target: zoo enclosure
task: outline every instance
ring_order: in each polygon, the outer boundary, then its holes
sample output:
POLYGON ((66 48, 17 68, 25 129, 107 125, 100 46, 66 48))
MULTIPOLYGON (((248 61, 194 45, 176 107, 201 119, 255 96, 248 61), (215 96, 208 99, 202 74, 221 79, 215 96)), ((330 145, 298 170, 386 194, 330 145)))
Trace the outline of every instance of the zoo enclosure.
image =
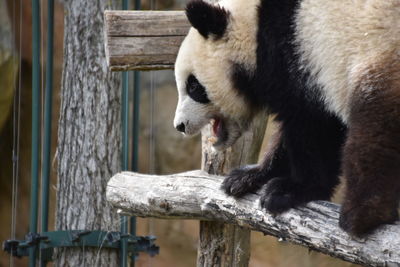
MULTIPOLYGON (((54 0, 47 0, 47 38, 46 61, 42 56, 41 0, 32 0, 32 132, 31 175, 30 216, 29 231, 24 240, 18 240, 14 237, 4 242, 4 250, 17 257, 29 256, 29 266, 36 266, 38 255, 40 266, 45 266, 52 258, 54 248, 63 247, 77 247, 88 246, 120 249, 120 266, 128 266, 128 253, 132 258, 131 265, 133 266, 136 253, 143 250, 153 255, 158 253, 158 249, 154 244, 154 237, 135 237, 136 222, 134 217, 128 218, 123 215, 120 232, 91 231, 85 230, 59 231, 48 231, 49 213, 49 196, 51 153, 51 125, 53 82, 54 0), (45 89, 42 96, 41 88, 42 76, 41 61, 46 62, 45 81, 45 89), (43 133, 41 128, 43 123, 43 133)), ((133 73, 133 113, 129 112, 129 74, 125 71, 122 75, 122 131, 123 135, 122 150, 122 170, 137 170, 138 158, 139 97, 140 87, 140 75, 137 71, 133 73), (132 121, 132 142, 131 146, 132 156, 129 155, 129 121, 132 121), (129 168, 129 158, 131 158, 131 165, 129 168)), ((19 154, 15 148, 13 158, 14 165, 17 165, 19 154)), ((122 0, 122 9, 128 9, 128 0, 122 0)), ((140 0, 135 0, 135 8, 140 9, 140 0)), ((18 183, 12 188, 18 191, 18 183)))

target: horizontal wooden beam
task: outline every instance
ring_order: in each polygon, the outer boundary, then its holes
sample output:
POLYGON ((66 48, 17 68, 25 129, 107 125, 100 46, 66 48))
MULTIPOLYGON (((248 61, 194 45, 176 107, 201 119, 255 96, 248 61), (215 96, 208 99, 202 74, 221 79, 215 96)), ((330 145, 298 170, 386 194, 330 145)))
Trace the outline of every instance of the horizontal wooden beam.
POLYGON ((183 219, 212 220, 235 224, 278 237, 282 240, 302 245, 314 250, 351 262, 369 266, 400 266, 400 225, 384 225, 375 232, 364 239, 354 239, 347 234, 338 227, 339 206, 333 203, 321 201, 309 203, 307 206, 296 208, 275 217, 260 208, 257 194, 250 194, 239 200, 227 196, 220 189, 222 177, 209 175, 200 171, 195 171, 173 175, 159 176, 125 172, 115 175, 109 182, 107 188, 107 199, 124 214, 128 214, 143 217, 151 217, 167 219, 183 219))
POLYGON ((189 30, 190 26, 184 11, 105 11, 105 48, 107 61, 110 71, 138 70, 172 69, 181 43, 189 30))

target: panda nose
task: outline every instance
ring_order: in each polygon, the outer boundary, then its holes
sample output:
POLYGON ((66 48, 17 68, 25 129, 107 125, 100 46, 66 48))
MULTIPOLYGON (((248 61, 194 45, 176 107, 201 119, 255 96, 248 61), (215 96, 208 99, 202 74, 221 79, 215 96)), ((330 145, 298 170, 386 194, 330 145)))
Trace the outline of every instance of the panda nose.
POLYGON ((185 127, 184 123, 182 123, 176 126, 176 128, 177 130, 183 133, 185 132, 185 127))

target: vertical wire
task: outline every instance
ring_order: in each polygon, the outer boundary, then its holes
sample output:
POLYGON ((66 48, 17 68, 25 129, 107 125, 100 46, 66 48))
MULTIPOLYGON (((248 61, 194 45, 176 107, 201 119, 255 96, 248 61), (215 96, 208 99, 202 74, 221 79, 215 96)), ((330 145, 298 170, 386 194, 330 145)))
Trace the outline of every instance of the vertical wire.
MULTIPOLYGON (((17 178, 17 153, 17 144, 18 140, 17 133, 18 129, 17 122, 18 102, 17 102, 19 90, 17 89, 16 82, 16 61, 15 41, 16 31, 16 19, 15 2, 13 2, 13 12, 12 19, 14 27, 10 30, 15 34, 11 34, 11 38, 12 46, 11 44, 12 53, 11 57, 13 62, 12 63, 13 90, 13 128, 12 133, 13 137, 12 146, 12 196, 11 233, 11 238, 14 239, 16 238, 16 213, 17 193, 18 189, 17 178)), ((14 259, 12 255, 10 255, 9 262, 9 266, 14 266, 14 259)), ((6 5, 7 8, 7 2, 6 5)))
MULTIPOLYGON (((19 34, 19 61, 18 82, 18 89, 19 93, 18 96, 18 116, 17 137, 17 156, 18 156, 16 172, 17 182, 17 188, 18 190, 19 174, 19 166, 20 144, 20 131, 21 103, 21 98, 22 76, 22 0, 20 0, 19 3, 19 34)), ((16 202, 16 208, 18 204, 18 191, 17 189, 16 202)), ((16 217, 17 219, 17 214, 16 217)))
POLYGON ((128 121, 129 115, 129 80, 128 71, 127 73, 126 71, 122 73, 122 154, 123 152, 122 161, 122 170, 126 171, 127 169, 128 171, 129 157, 129 137, 128 133, 129 129, 129 119, 128 121))
MULTIPOLYGON (((37 233, 38 215, 38 187, 39 165, 39 157, 40 129, 39 125, 40 121, 40 49, 41 45, 40 34, 40 4, 39 0, 32 0, 32 144, 31 167, 31 192, 30 215, 30 233, 37 233)), ((36 264, 36 248, 34 247, 29 249, 29 266, 34 267, 36 264)))
MULTIPOLYGON (((40 158, 38 164, 39 171, 37 190, 38 190, 38 213, 37 217, 38 223, 38 227, 37 231, 40 232, 39 228, 40 229, 43 223, 41 216, 38 215, 42 213, 42 205, 39 204, 44 200, 42 200, 43 196, 41 191, 43 172, 43 168, 41 168, 42 162, 44 155, 43 145, 45 141, 44 136, 44 108, 45 99, 44 77, 45 72, 44 67, 45 62, 44 61, 44 34, 45 32, 43 28, 44 26, 44 14, 43 7, 44 9, 43 0, 39 0, 40 6, 39 14, 40 16, 40 34, 39 34, 41 42, 40 43, 40 51, 42 51, 40 54, 40 62, 39 60, 40 66, 40 123, 39 121, 40 129, 40 135, 39 152, 40 158)), ((42 256, 40 252, 40 243, 38 243, 36 248, 37 250, 38 258, 40 266, 42 266, 42 256)))
MULTIPOLYGON (((13 101, 13 130, 12 159, 13 168, 12 171, 12 204, 11 227, 11 238, 15 240, 15 230, 16 226, 15 225, 16 221, 15 219, 16 213, 15 202, 16 180, 16 159, 17 161, 16 154, 16 139, 17 133, 16 135, 17 119, 17 95, 18 93, 16 87, 16 79, 13 83, 13 94, 14 92, 13 101)), ((12 54, 11 59, 12 57, 12 77, 14 78, 16 77, 15 73, 16 69, 16 62, 15 41, 12 41, 12 54)), ((15 2, 13 2, 13 14, 12 18, 14 27, 13 32, 16 33, 16 21, 15 2)), ((12 35, 11 40, 14 40, 14 35, 12 35)))
MULTIPOLYGON (((133 121, 132 130, 133 134, 132 147, 131 165, 132 171, 138 171, 138 148, 139 130, 140 98, 140 72, 138 71, 133 71, 134 75, 133 98, 133 121)), ((135 0, 135 10, 140 10, 141 8, 141 1, 139 0, 135 0)))
POLYGON ((43 150, 42 173, 42 206, 41 231, 44 232, 48 231, 48 211, 49 201, 48 203, 49 195, 50 171, 51 141, 52 111, 53 72, 53 56, 54 38, 53 40, 54 32, 54 0, 48 0, 47 5, 47 28, 46 75, 45 93, 44 106, 44 143, 43 150))
MULTIPOLYGON (((44 140, 43 132, 44 112, 43 104, 44 102, 44 89, 43 85, 44 77, 43 78, 44 72, 44 68, 43 70, 44 64, 43 54, 44 50, 43 47, 45 40, 43 37, 44 32, 43 27, 44 24, 43 19, 43 0, 39 0, 40 6, 39 15, 40 13, 40 41, 41 39, 40 46, 40 58, 39 62, 40 66, 40 114, 39 124, 40 130, 39 136, 40 134, 39 153, 40 157, 39 160, 38 173, 39 171, 38 180, 38 220, 38 229, 38 233, 42 223, 40 213, 41 215, 41 205, 39 204, 41 201, 41 192, 40 192, 42 172, 41 165, 41 160, 43 157, 43 147, 42 147, 44 140)), ((40 252, 38 255, 40 260, 40 252)))
MULTIPOLYGON (((18 60, 17 59, 15 43, 15 36, 17 33, 16 23, 16 19, 15 2, 13 2, 13 23, 14 27, 13 31, 14 33, 12 37, 12 43, 13 77, 15 78, 13 86, 14 93, 13 106, 13 136, 12 159, 13 169, 12 180, 13 178, 12 187, 12 207, 11 230, 11 238, 16 239, 17 210, 18 204, 19 175, 19 161, 20 133, 21 91, 21 62, 22 64, 21 55, 22 33, 22 5, 21 0, 19 2, 19 20, 18 31, 19 39, 18 56, 18 60), (17 66, 16 68, 17 60, 18 62, 18 78, 17 80, 16 72, 17 66)), ((14 266, 14 257, 10 254, 9 266, 14 266)))
MULTIPOLYGON (((155 72, 151 70, 150 75, 150 128, 149 153, 149 172, 150 174, 154 174, 155 170, 154 147, 154 138, 155 134, 154 129, 154 93, 155 95, 154 88, 154 78, 155 72)), ((150 9, 154 11, 156 7, 155 0, 151 0, 150 5, 150 9)))
MULTIPOLYGON (((134 79, 133 90, 133 101, 132 136, 132 148, 131 163, 131 167, 132 171, 138 171, 139 134, 139 128, 140 96, 140 71, 134 71, 133 74, 134 79)), ((129 223, 130 225, 130 234, 134 236, 136 235, 136 217, 132 216, 129 223)), ((134 0, 134 6, 135 10, 141 10, 141 0, 134 0)), ((136 255, 132 255, 130 263, 130 267, 135 267, 135 259, 136 255)))
MULTIPOLYGON (((41 232, 48 232, 48 220, 49 198, 50 170, 51 145, 52 109, 53 74, 53 64, 54 20, 54 0, 48 0, 47 5, 47 44, 46 53, 46 79, 44 97, 44 123, 43 150, 41 191, 41 232)), ((42 267, 46 266, 46 262, 41 257, 40 262, 40 266, 42 267)))
MULTIPOLYGON (((155 110, 154 105, 155 101, 154 75, 154 71, 151 71, 150 74, 150 121, 149 154, 149 173, 154 175, 155 171, 155 141, 154 120, 154 116, 155 110)), ((148 222, 148 234, 150 235, 154 235, 154 219, 149 217, 148 222)), ((150 259, 149 257, 148 264, 149 267, 153 266, 153 262, 151 257, 150 259)))
MULTIPOLYGON (((150 174, 154 174, 155 170, 154 155, 154 107, 154 71, 151 71, 150 74, 150 128, 149 153, 149 172, 150 174)), ((150 4, 150 8, 151 10, 155 10, 155 0, 151 0, 150 4)))
MULTIPOLYGON (((15 203, 15 209, 17 210, 18 206, 18 202, 19 196, 18 198, 19 188, 19 168, 20 146, 20 131, 21 103, 21 98, 22 76, 22 0, 20 0, 19 3, 19 40, 18 55, 19 53, 18 64, 18 104, 17 111, 18 109, 17 122, 17 131, 16 164, 16 180, 15 203)), ((18 216, 17 212, 16 214, 15 212, 15 224, 16 224, 18 216)))
POLYGON ((155 149, 154 145, 155 141, 154 120, 154 100, 155 96, 154 87, 154 71, 151 71, 150 74, 150 126, 149 147, 149 172, 150 174, 154 174, 155 170, 155 149))
MULTIPOLYGON (((129 102, 129 92, 128 87, 129 83, 128 78, 128 73, 123 71, 122 76, 122 170, 128 170, 128 153, 129 149, 128 130, 129 120, 128 122, 129 102)), ((128 244, 126 239, 122 239, 121 243, 120 260, 120 267, 127 267, 128 244)), ((128 232, 128 223, 127 216, 121 216, 121 233, 125 236, 128 232)))
MULTIPOLYGON (((155 82, 154 84, 155 76, 155 72, 151 70, 150 75, 150 137, 149 148, 150 152, 149 154, 150 158, 149 159, 149 173, 154 175, 155 171, 155 134, 154 125, 155 103, 155 82)), ((149 218, 148 223, 148 229, 149 235, 154 235, 154 220, 155 219, 149 218)), ((151 0, 151 7, 150 5, 151 10, 155 10, 156 9, 156 5, 155 0, 151 0)), ((148 266, 151 267, 153 266, 153 261, 151 257, 150 257, 148 261, 148 266)))
MULTIPOLYGON (((21 101, 22 73, 22 0, 20 0, 19 5, 20 5, 19 16, 19 60, 19 64, 18 62, 19 67, 18 74, 18 107, 17 128, 17 151, 16 156, 17 154, 16 169, 16 187, 15 206, 16 210, 18 207, 19 181, 19 173, 20 151, 20 132, 21 126, 20 128, 21 114, 21 101)), ((16 212, 15 218, 15 222, 17 221, 18 215, 16 212)))
MULTIPOLYGON (((129 116, 129 79, 128 72, 122 72, 122 106, 121 110, 122 114, 121 113, 122 125, 122 170, 128 170, 129 154, 129 138, 128 140, 129 122, 128 118, 129 116)), ((128 261, 128 244, 125 238, 121 240, 120 263, 120 267, 127 267, 128 261)), ((126 235, 128 232, 128 221, 126 216, 121 216, 121 231, 122 235, 126 235)), ((122 0, 122 9, 126 11, 129 7, 128 0, 122 0)))

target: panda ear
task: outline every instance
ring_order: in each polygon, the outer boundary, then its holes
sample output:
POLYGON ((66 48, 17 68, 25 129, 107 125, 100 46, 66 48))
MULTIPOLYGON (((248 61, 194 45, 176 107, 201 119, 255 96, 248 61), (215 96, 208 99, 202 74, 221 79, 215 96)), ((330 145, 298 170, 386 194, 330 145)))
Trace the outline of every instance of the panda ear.
POLYGON ((222 37, 227 27, 229 15, 229 12, 223 8, 215 5, 210 4, 201 0, 193 0, 187 4, 186 9, 186 14, 188 19, 193 27, 196 28, 201 35, 207 39, 210 34, 214 34, 218 38, 222 37))

